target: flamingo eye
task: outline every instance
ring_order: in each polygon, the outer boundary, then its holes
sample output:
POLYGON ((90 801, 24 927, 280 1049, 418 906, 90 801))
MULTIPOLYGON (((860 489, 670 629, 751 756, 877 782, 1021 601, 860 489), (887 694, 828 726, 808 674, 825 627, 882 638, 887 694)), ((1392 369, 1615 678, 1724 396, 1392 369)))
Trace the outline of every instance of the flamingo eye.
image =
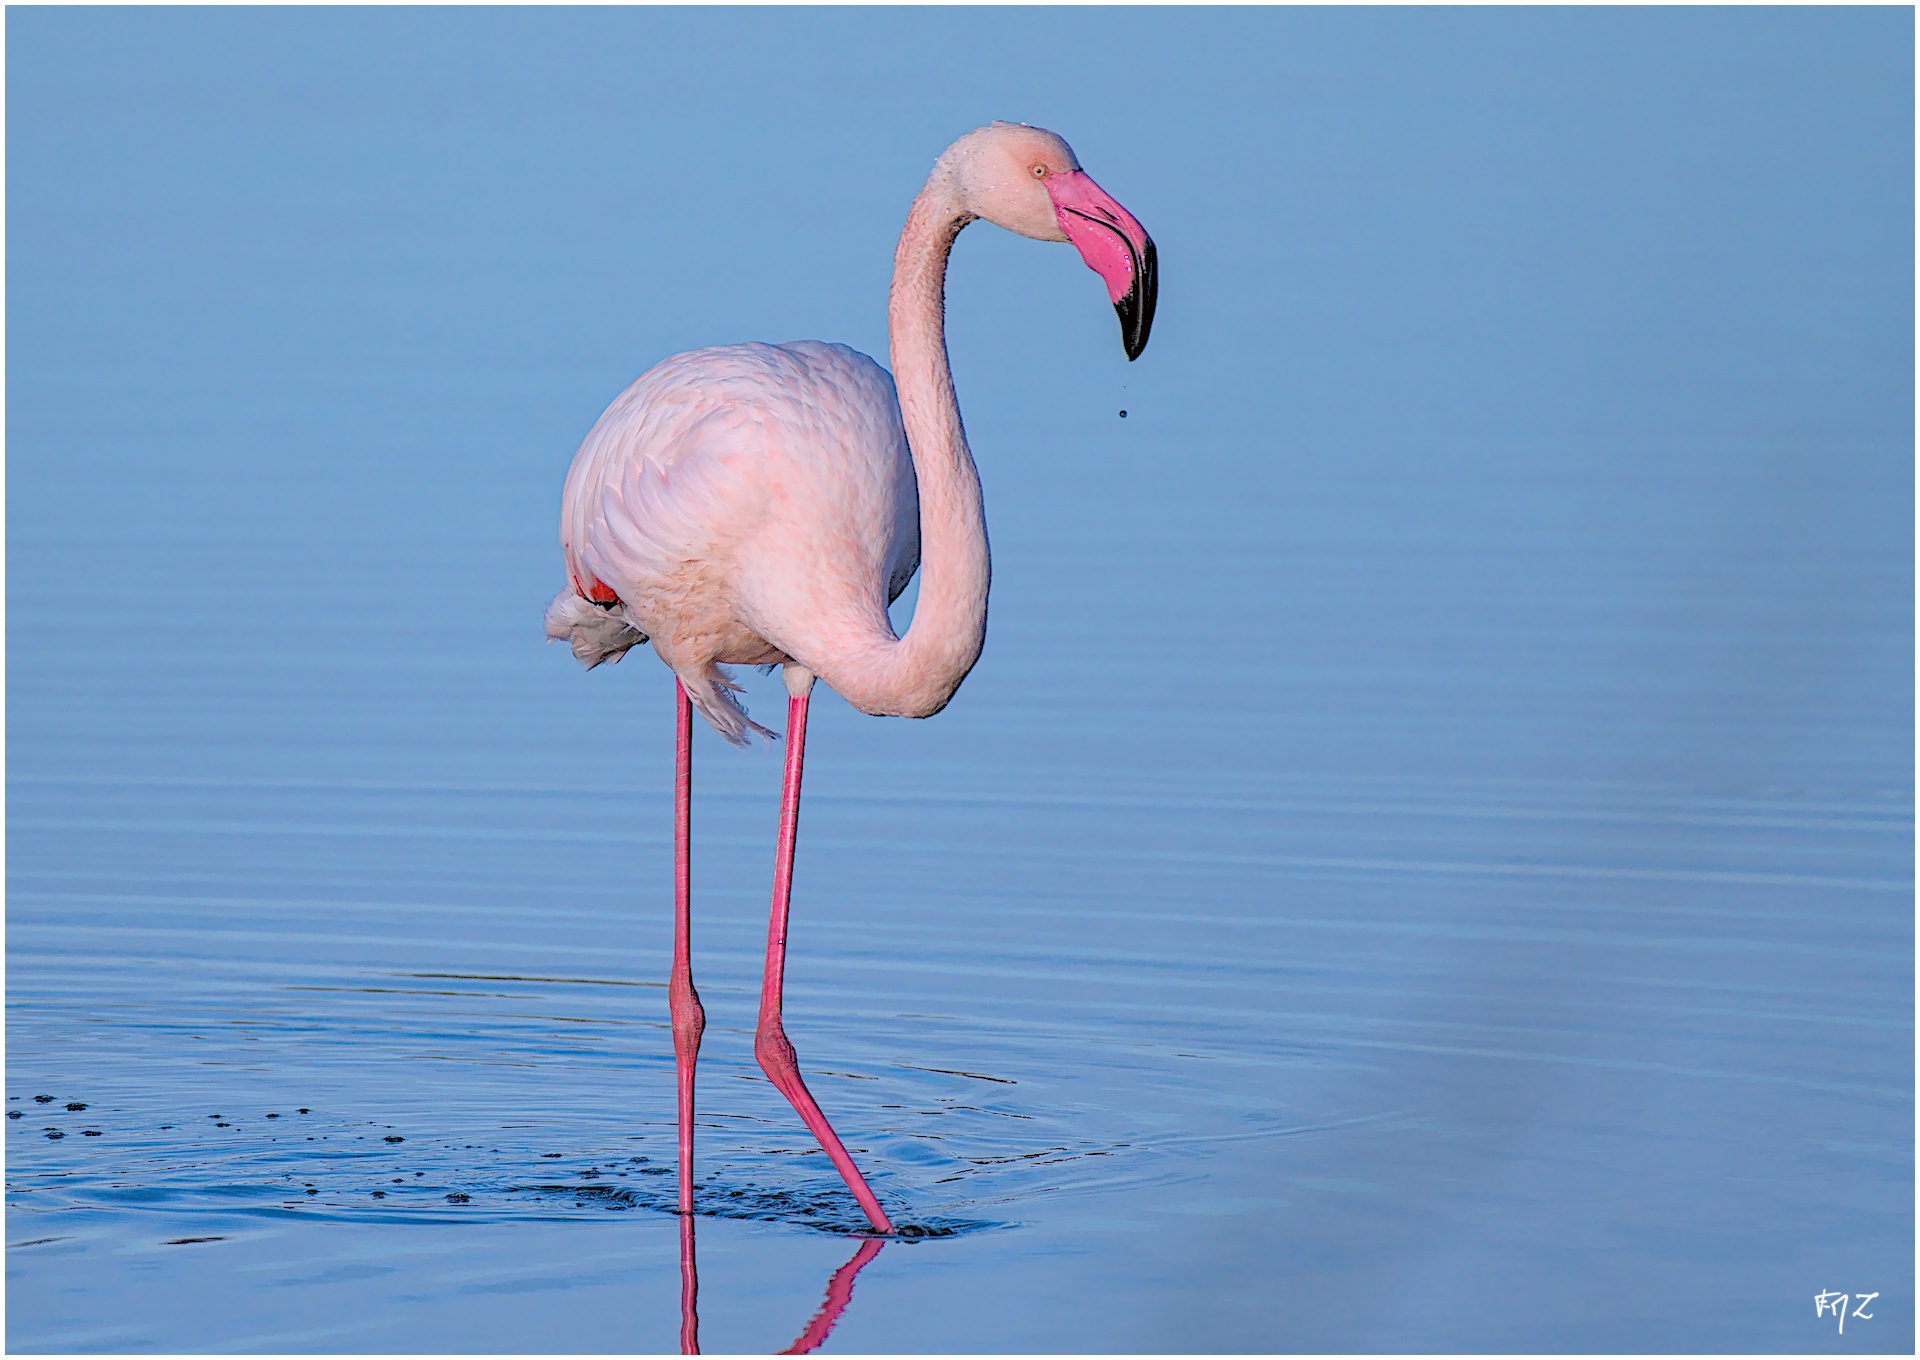
POLYGON ((1036 165, 1032 167, 1032 172, 1036 178, 1044 178, 1047 173, 1045 165, 1036 165))

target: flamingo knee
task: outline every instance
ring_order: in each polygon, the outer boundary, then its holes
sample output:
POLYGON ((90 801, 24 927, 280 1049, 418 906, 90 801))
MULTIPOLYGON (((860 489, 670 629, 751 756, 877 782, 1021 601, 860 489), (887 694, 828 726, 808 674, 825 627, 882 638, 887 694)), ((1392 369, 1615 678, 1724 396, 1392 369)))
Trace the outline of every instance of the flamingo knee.
POLYGON ((682 1062, 690 1063, 698 1056, 705 1023, 704 1010, 697 993, 689 982, 676 975, 672 982, 669 994, 671 1025, 676 1056, 682 1062))
POLYGON ((805 1090, 799 1071, 796 1051, 778 1019, 769 1022, 763 1021, 756 1033, 754 1052, 759 1065, 773 1083, 790 1101, 794 1099, 794 1089, 805 1090))

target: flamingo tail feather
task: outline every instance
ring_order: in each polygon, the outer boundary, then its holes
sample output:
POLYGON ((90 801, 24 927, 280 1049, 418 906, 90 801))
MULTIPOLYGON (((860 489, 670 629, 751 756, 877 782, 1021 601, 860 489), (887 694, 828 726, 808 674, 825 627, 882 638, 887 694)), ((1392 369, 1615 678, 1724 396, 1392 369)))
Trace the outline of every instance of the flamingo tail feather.
POLYGON ((722 667, 716 664, 708 667, 705 676, 680 675, 692 703, 720 735, 736 747, 751 747, 753 733, 769 741, 780 741, 779 734, 751 720, 735 696, 741 688, 722 667))
POLYGON ((634 626, 619 611, 600 607, 582 598, 571 589, 565 589, 555 596, 545 610, 545 632, 549 641, 568 641, 575 656, 584 668, 591 669, 607 661, 618 662, 629 648, 649 641, 648 635, 634 626))

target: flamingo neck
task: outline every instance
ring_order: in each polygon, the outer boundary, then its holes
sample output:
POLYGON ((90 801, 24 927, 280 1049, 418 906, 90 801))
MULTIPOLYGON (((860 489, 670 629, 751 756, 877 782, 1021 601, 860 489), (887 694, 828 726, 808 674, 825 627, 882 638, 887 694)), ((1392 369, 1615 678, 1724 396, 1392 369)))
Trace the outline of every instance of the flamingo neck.
POLYGON ((925 717, 942 709, 980 656, 985 636, 990 563, 980 480, 967 443, 955 395, 944 336, 944 285, 950 251, 959 232, 971 221, 938 168, 911 208, 897 247, 889 304, 890 347, 895 383, 917 482, 921 549, 921 584, 912 622, 904 637, 873 654, 863 676, 833 677, 836 689, 865 712, 925 717))

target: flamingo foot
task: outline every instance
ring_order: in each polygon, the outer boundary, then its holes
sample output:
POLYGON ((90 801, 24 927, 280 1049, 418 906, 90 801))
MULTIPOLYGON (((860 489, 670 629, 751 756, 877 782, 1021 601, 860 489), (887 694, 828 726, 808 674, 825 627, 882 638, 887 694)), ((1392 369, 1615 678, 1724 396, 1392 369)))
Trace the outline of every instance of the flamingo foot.
POLYGON ((790 1103, 832 1161, 877 1232, 892 1234, 893 1225, 806 1086, 799 1072, 797 1054, 783 1030, 779 1016, 763 1017, 756 1034, 755 1055, 764 1072, 790 1103))

